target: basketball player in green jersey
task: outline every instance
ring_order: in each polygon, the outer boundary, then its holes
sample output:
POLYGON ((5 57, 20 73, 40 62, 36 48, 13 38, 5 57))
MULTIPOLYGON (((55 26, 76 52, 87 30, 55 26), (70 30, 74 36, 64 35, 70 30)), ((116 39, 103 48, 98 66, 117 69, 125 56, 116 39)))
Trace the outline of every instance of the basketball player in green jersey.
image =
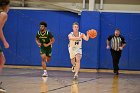
POLYGON ((40 22, 40 31, 37 32, 36 38, 36 42, 37 44, 40 48, 40 52, 42 60, 42 67, 44 71, 43 75, 41 76, 46 77, 48 76, 46 68, 46 62, 49 62, 51 58, 52 50, 52 44, 53 44, 55 40, 52 34, 46 29, 47 27, 47 23, 45 22, 40 22))

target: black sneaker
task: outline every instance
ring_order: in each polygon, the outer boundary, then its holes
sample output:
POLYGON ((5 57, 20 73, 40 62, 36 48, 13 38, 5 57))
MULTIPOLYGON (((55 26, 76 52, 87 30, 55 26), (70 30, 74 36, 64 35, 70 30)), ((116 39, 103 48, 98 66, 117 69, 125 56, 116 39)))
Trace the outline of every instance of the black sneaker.
POLYGON ((72 66, 72 72, 75 72, 75 66, 76 65, 72 66))
POLYGON ((115 70, 112 72, 116 73, 118 71, 115 70))

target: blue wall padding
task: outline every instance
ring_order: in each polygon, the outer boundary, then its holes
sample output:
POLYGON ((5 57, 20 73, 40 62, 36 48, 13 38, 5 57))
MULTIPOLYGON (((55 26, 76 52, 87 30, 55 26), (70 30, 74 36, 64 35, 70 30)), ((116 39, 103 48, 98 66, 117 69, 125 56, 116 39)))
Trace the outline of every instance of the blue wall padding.
POLYGON ((68 67, 71 66, 71 65, 68 53, 68 35, 72 30, 72 23, 76 21, 77 22, 79 22, 80 17, 76 14, 67 12, 49 11, 37 10, 39 11, 29 10, 16 10, 14 9, 9 12, 9 18, 6 24, 5 30, 5 34, 9 42, 11 47, 9 49, 5 50, 4 49, 7 60, 6 64, 17 65, 41 65, 41 59, 39 51, 39 47, 37 46, 35 42, 35 38, 36 34, 39 29, 39 24, 41 21, 45 21, 48 23, 48 27, 49 31, 53 34, 55 38, 55 42, 53 46, 52 59, 48 66, 64 66, 68 67))
POLYGON ((98 53, 99 47, 99 38, 100 34, 99 36, 100 24, 100 14, 101 13, 97 12, 84 11, 83 13, 82 11, 81 18, 80 22, 81 32, 86 33, 86 31, 88 31, 90 29, 96 29, 96 30, 98 34, 97 38, 93 39, 90 39, 88 42, 84 41, 83 42, 83 49, 82 47, 83 51, 83 57, 81 66, 85 68, 98 68, 98 64, 99 62, 98 57, 99 57, 98 53))
POLYGON ((48 23, 48 27, 49 31, 53 34, 55 38, 55 42, 53 46, 52 59, 48 66, 65 67, 71 67, 71 65, 68 50, 68 35, 72 30, 72 23, 75 22, 79 22, 80 26, 80 31, 86 34, 86 31, 90 29, 96 29, 98 33, 98 35, 95 39, 91 39, 87 42, 83 40, 83 55, 81 63, 81 67, 84 68, 99 68, 112 69, 112 61, 110 53, 110 51, 106 49, 106 40, 107 36, 114 33, 114 29, 117 27, 121 29, 121 34, 125 37, 127 44, 123 51, 122 56, 120 60, 120 69, 140 70, 140 61, 139 63, 140 54, 139 56, 140 50, 139 48, 140 44, 140 14, 138 13, 124 13, 102 12, 102 13, 94 11, 93 12, 89 11, 84 11, 79 15, 69 12, 61 11, 39 10, 25 10, 11 9, 9 13, 9 17, 6 24, 4 28, 4 33, 6 38, 10 45, 10 49, 3 49, 7 60, 5 64, 12 65, 34 65, 40 66, 41 64, 41 58, 39 52, 39 48, 36 44, 35 42, 35 38, 36 34, 39 29, 39 25, 40 21, 45 21, 48 23))
POLYGON ((114 33, 114 29, 116 28, 120 28, 121 30, 121 34, 125 37, 127 44, 123 51, 122 56, 120 60, 120 69, 140 70, 140 65, 139 61, 140 55, 138 54, 140 51, 139 47, 140 45, 139 38, 140 40, 140 14, 134 13, 136 14, 128 13, 108 13, 103 12, 102 14, 101 12, 101 38, 100 45, 101 43, 100 50, 100 67, 98 68, 108 68, 112 69, 112 60, 110 55, 110 51, 108 50, 106 50, 106 44, 105 44, 107 36, 114 33))

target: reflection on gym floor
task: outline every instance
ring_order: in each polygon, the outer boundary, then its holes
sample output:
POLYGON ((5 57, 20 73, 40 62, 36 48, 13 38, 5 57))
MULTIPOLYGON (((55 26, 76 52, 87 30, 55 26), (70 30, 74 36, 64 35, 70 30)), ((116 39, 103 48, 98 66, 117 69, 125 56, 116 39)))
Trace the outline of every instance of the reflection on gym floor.
POLYGON ((19 69, 5 68, 3 72, 0 76, 0 81, 4 82, 3 83, 3 87, 7 90, 7 93, 140 93, 140 74, 121 74, 121 72, 119 76, 117 76, 112 73, 101 73, 85 72, 81 72, 79 75, 79 76, 78 80, 73 80, 73 76, 72 72, 68 71, 48 71, 49 77, 41 77, 42 72, 41 70, 29 69, 19 69))
POLYGON ((73 80, 72 82, 71 89, 71 93, 79 93, 78 80, 73 80))

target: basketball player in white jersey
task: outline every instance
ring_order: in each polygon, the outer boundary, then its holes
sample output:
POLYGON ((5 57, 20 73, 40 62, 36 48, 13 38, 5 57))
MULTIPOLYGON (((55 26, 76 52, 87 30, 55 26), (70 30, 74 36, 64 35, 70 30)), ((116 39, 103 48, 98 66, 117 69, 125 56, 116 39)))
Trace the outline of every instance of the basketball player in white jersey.
POLYGON ((80 61, 82 57, 82 40, 83 38, 86 42, 87 40, 88 42, 89 38, 88 34, 86 35, 80 32, 79 31, 79 24, 76 22, 74 22, 72 26, 73 30, 73 32, 72 32, 68 35, 69 41, 69 46, 68 44, 69 48, 69 51, 71 62, 73 66, 72 67, 72 72, 75 72, 74 77, 74 79, 77 79, 78 78, 78 74, 80 69, 80 61))

